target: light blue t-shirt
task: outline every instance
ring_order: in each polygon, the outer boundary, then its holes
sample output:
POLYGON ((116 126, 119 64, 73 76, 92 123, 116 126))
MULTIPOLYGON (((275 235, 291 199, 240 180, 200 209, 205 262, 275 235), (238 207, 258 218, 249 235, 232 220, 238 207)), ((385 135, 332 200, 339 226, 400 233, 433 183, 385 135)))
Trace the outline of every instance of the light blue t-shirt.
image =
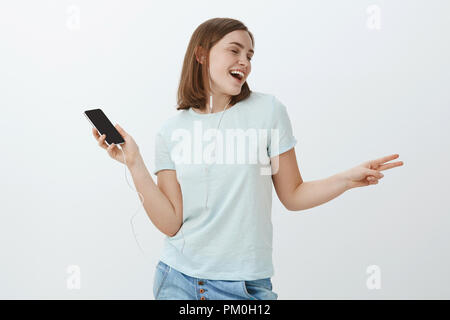
POLYGON ((272 199, 272 174, 270 158, 287 151, 295 146, 297 141, 293 134, 290 120, 286 108, 274 95, 256 92, 252 92, 248 98, 223 111, 210 114, 201 114, 191 109, 181 110, 162 125, 156 136, 154 174, 163 169, 176 170, 176 175, 182 191, 183 207, 183 225, 174 237, 166 236, 160 260, 179 271, 193 277, 214 280, 254 280, 274 276, 272 257, 272 232, 273 228, 271 219, 272 199))

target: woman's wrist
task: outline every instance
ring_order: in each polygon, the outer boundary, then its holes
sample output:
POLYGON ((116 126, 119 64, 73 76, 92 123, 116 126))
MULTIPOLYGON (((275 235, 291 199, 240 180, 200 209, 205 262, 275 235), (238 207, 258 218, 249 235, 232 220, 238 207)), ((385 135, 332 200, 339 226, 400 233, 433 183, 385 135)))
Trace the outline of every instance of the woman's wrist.
POLYGON ((144 165, 143 159, 140 153, 138 153, 136 157, 131 161, 127 162, 127 166, 130 171, 142 166, 143 163, 144 165))

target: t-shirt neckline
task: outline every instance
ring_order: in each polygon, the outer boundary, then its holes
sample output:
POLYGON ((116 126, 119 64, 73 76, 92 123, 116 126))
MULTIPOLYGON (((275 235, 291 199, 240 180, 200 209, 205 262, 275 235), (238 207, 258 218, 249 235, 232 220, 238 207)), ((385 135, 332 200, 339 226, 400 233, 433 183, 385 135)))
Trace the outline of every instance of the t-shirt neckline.
POLYGON ((246 100, 247 99, 245 99, 236 103, 236 104, 231 107, 229 107, 225 110, 213 113, 198 113, 192 109, 194 108, 192 107, 189 108, 189 113, 195 116, 200 117, 213 117, 219 115, 220 115, 225 112, 230 112, 230 110, 237 108, 242 102, 246 100))

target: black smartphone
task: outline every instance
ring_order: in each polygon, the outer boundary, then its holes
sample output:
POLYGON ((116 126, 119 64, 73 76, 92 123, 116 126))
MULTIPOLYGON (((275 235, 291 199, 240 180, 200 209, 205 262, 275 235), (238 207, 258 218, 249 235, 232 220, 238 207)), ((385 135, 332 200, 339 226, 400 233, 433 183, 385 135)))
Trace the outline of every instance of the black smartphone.
POLYGON ((113 143, 117 145, 125 143, 125 141, 121 135, 113 125, 101 109, 93 109, 84 111, 84 114, 91 123, 98 131, 100 135, 106 134, 106 141, 109 145, 113 143))

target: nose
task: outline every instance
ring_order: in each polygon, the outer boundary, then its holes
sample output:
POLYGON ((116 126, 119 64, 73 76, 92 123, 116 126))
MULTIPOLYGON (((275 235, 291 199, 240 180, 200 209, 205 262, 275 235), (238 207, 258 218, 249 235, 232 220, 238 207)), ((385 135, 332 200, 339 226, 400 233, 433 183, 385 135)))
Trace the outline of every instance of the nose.
POLYGON ((249 62, 247 61, 247 57, 243 57, 245 58, 240 58, 239 63, 239 64, 247 69, 248 68, 249 62))
POLYGON ((240 60, 241 63, 246 63, 244 64, 248 63, 247 56, 242 56, 241 55, 240 60))

